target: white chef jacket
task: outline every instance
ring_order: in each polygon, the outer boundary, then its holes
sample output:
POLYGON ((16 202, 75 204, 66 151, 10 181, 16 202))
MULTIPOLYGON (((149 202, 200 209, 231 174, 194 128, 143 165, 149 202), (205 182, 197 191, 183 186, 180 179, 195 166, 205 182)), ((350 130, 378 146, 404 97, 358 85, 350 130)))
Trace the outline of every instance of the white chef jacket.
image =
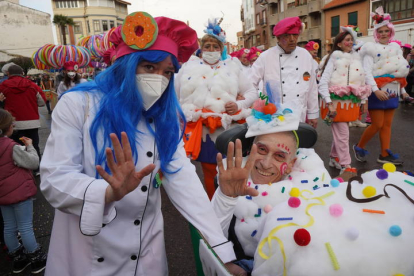
MULTIPOLYGON (((168 275, 168 269, 164 243, 163 222, 161 211, 161 197, 159 188, 155 188, 152 183, 156 173, 161 166, 154 138, 147 128, 143 118, 138 125, 139 137, 137 171, 152 163, 156 165, 154 172, 145 177, 137 188, 119 201, 105 205, 105 193, 108 183, 102 179, 95 179, 95 155, 90 136, 89 130, 99 105, 96 94, 89 93, 90 102, 83 92, 71 92, 62 97, 53 113, 52 130, 46 145, 40 168, 41 174, 41 190, 46 198, 56 210, 47 263, 46 275, 58 276, 115 275, 168 275), (86 103, 91 108, 85 112, 86 103)), ((232 243, 225 238, 206 194, 193 166, 185 154, 182 141, 170 163, 170 170, 181 170, 174 174, 164 174, 162 184, 172 202, 185 218, 203 233, 212 246, 217 245, 214 249, 224 263, 235 259, 232 243)), ((153 120, 148 118, 149 123, 154 127, 153 120)))
MULTIPOLYGON (((299 100, 301 104, 300 110, 302 110, 301 121, 304 122, 307 115, 307 119, 315 119, 319 117, 318 94, 318 90, 316 80, 316 72, 317 68, 314 65, 313 59, 307 50, 297 46, 296 49, 287 55, 281 47, 278 45, 262 53, 254 63, 251 70, 251 80, 256 88, 260 90, 259 83, 263 79, 263 91, 266 91, 266 83, 270 84, 277 83, 277 88, 272 90, 273 93, 278 93, 281 103, 289 102, 299 100), (310 74, 310 79, 307 81, 304 80, 304 73, 310 74)), ((275 86, 271 85, 272 89, 275 86)))

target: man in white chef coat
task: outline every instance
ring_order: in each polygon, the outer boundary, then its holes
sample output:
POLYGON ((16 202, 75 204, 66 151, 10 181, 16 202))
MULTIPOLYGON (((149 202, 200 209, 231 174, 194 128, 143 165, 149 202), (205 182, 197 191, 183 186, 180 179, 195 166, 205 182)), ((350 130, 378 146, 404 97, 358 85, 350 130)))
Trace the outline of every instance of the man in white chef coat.
POLYGON ((273 30, 273 34, 277 37, 278 41, 277 45, 262 53, 251 68, 251 77, 253 82, 257 89, 262 89, 258 84, 263 80, 263 90, 267 95, 267 86, 269 86, 273 95, 283 103, 299 100, 302 112, 301 117, 301 121, 306 122, 315 127, 317 126, 317 118, 319 117, 318 96, 318 92, 316 80, 316 69, 312 57, 307 50, 297 46, 297 42, 299 35, 303 28, 302 24, 299 17, 291 17, 280 20, 273 30))

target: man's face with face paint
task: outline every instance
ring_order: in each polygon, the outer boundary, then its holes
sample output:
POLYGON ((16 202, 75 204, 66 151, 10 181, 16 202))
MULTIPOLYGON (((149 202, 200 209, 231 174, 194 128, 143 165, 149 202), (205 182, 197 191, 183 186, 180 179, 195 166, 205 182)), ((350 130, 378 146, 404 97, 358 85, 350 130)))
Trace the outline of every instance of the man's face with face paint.
POLYGON ((299 35, 300 34, 283 34, 277 37, 279 42, 278 43, 281 48, 287 53, 291 53, 296 48, 299 35))
POLYGON ((256 184, 266 184, 278 182, 282 180, 283 176, 291 172, 291 170, 296 159, 296 142, 293 136, 290 133, 285 132, 281 133, 276 133, 257 136, 254 142, 257 146, 257 159, 251 173, 251 179, 256 184))

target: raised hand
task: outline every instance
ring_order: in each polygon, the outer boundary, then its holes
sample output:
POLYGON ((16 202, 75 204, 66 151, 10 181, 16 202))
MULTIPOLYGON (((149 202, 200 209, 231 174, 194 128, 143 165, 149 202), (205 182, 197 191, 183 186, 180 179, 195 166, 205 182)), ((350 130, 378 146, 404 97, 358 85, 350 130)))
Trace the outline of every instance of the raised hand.
POLYGON ((132 157, 132 153, 127 134, 124 132, 121 133, 122 146, 115 133, 111 133, 110 136, 114 150, 116 161, 114 159, 112 151, 110 148, 106 148, 106 154, 108 166, 112 174, 110 175, 99 165, 96 166, 97 171, 102 178, 107 181, 109 185, 106 191, 105 198, 105 202, 108 203, 121 200, 123 197, 137 188, 144 177, 151 173, 155 169, 155 164, 150 164, 137 173, 135 170, 135 165, 132 157))
POLYGON ((255 189, 247 186, 246 184, 257 157, 257 146, 255 145, 252 146, 250 154, 246 163, 244 167, 242 167, 242 146, 241 141, 237 138, 235 150, 234 147, 234 143, 230 142, 228 146, 227 157, 227 169, 224 169, 223 163, 223 159, 221 153, 217 153, 217 163, 219 171, 219 182, 221 191, 226 195, 232 197, 243 196, 247 195, 254 196, 258 196, 258 191, 255 189))

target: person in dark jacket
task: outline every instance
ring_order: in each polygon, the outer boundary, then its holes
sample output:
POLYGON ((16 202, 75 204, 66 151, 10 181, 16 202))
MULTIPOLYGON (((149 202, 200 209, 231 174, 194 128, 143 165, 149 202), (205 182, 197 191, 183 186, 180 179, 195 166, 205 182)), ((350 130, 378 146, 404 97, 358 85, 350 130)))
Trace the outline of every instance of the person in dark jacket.
MULTIPOLYGON (((0 98, 0 101, 4 101, 4 109, 8 110, 16 119, 15 126, 15 131, 10 138, 16 142, 22 144, 19 138, 25 136, 33 140, 33 145, 36 150, 40 160, 39 140, 38 131, 40 124, 38 106, 45 106, 46 99, 44 93, 41 88, 31 81, 23 77, 23 69, 17 65, 13 65, 9 67, 9 79, 0 84, 0 91, 4 96, 0 98)), ((35 171, 36 175, 39 171, 35 171)))
POLYGON ((21 273, 27 266, 31 264, 32 273, 38 273, 44 269, 46 265, 46 256, 37 242, 33 230, 33 204, 32 197, 36 195, 37 190, 33 176, 29 169, 36 169, 39 165, 39 160, 30 138, 24 137, 20 137, 25 146, 21 146, 8 137, 13 133, 13 116, 7 111, 0 108, 0 168, 0 207, 4 222, 4 234, 5 242, 8 248, 10 257, 13 259, 13 273, 21 273), (21 245, 16 235, 17 231, 20 232, 23 244, 21 245))

